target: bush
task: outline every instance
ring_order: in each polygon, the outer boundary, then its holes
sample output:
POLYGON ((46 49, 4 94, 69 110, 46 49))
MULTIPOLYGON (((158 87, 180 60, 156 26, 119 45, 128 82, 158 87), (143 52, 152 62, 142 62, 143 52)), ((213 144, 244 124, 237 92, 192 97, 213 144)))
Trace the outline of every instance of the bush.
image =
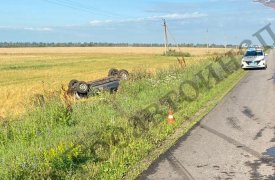
POLYGON ((169 56, 182 57, 191 57, 191 54, 187 52, 177 52, 179 51, 169 49, 166 53, 162 54, 165 56, 169 56))

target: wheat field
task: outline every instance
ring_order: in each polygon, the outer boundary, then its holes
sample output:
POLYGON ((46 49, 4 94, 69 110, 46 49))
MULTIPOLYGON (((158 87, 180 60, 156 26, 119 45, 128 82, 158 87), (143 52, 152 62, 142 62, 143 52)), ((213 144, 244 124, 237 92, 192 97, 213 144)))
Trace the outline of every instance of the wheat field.
MULTIPOLYGON (((31 99, 36 94, 40 94, 47 90, 56 90, 61 89, 61 85, 66 86, 71 79, 75 79, 87 81, 93 80, 107 76, 109 68, 126 69, 131 72, 141 69, 146 69, 152 72, 160 68, 166 68, 177 63, 176 57, 168 57, 162 56, 163 52, 163 48, 159 48, 151 47, 147 48, 143 47, 92 47, 82 48, 78 47, 72 48, 63 47, 61 48, 0 48, 0 84, 2 95, 0 101, 0 120, 8 116, 16 116, 23 113, 29 105, 31 99)), ((217 53, 223 53, 224 49, 189 48, 182 48, 182 51, 191 53, 192 57, 186 58, 187 64, 195 63, 208 58, 210 54, 217 53)))
MULTIPOLYGON (((0 48, 0 54, 7 54, 5 55, 14 54, 25 54, 23 55, 30 54, 148 54, 163 54, 164 50, 162 47, 57 47, 43 47, 39 48, 0 48)), ((204 55, 208 53, 210 54, 217 53, 222 53, 226 51, 226 49, 222 48, 208 48, 210 49, 205 48, 181 47, 180 50, 184 52, 188 52, 195 56, 199 56, 204 55)), ((172 49, 179 50, 178 48, 170 48, 172 49)))

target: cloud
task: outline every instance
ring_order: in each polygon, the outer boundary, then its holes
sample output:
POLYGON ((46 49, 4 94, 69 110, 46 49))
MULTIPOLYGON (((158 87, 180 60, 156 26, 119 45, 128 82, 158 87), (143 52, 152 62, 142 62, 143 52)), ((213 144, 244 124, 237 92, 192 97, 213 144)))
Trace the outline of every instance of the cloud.
POLYGON ((160 16, 153 16, 140 18, 136 18, 120 20, 94 20, 90 21, 90 25, 95 26, 99 26, 111 24, 115 24, 130 23, 136 23, 150 21, 158 21, 164 19, 172 21, 178 21, 188 19, 199 18, 209 16, 206 14, 196 12, 192 13, 187 13, 181 14, 177 13, 173 13, 160 16))
POLYGON ((40 32, 53 31, 53 29, 49 27, 23 27, 7 26, 0 26, 0 31, 1 29, 4 30, 17 30, 32 31, 36 31, 40 32))
POLYGON ((7 26, 0 26, 0 29, 9 29, 11 27, 7 26))
POLYGON ((189 13, 181 14, 176 13, 170 14, 169 14, 162 16, 154 16, 150 19, 155 20, 161 19, 174 20, 180 20, 187 19, 198 18, 205 17, 208 15, 206 14, 201 13, 196 12, 192 13, 188 14, 189 13))
POLYGON ((23 30, 32 31, 53 31, 53 29, 48 27, 24 27, 23 30))

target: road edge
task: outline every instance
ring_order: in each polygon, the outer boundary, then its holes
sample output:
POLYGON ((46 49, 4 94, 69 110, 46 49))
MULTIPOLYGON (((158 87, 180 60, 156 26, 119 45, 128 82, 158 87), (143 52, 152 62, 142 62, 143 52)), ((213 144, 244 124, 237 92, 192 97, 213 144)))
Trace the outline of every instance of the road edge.
POLYGON ((174 134, 173 134, 162 143, 159 147, 148 154, 143 160, 138 163, 127 173, 123 179, 138 179, 142 173, 145 173, 148 168, 161 156, 169 151, 169 149, 175 145, 180 139, 185 137, 188 133, 189 132, 196 127, 203 118, 208 114, 231 92, 241 83, 241 81, 247 77, 248 73, 241 70, 241 71, 238 73, 242 75, 236 79, 233 79, 235 82, 223 93, 219 96, 208 102, 201 110, 196 113, 192 119, 185 121, 181 124, 181 126, 176 129, 174 134))

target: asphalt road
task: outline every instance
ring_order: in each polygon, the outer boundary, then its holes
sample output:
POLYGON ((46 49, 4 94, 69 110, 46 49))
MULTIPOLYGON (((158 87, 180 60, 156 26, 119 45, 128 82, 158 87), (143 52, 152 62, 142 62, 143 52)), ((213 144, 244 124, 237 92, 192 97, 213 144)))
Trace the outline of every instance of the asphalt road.
POLYGON ((241 180, 252 179, 275 179, 275 52, 273 49, 268 56, 268 70, 250 70, 247 75, 198 125, 194 128, 185 136, 180 139, 177 144, 164 154, 156 161, 138 178, 140 179, 154 179, 158 180, 163 179, 187 179, 205 180, 212 179, 237 179, 241 180))

